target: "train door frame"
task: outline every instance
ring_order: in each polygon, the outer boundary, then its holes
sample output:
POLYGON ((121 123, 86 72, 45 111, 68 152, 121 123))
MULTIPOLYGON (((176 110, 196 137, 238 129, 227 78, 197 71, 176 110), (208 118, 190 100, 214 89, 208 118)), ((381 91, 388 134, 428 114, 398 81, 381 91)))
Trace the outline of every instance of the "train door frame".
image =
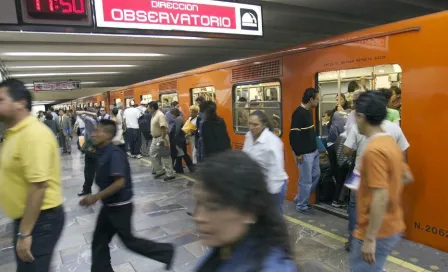
POLYGON ((246 81, 234 83, 232 86, 231 94, 232 96, 232 129, 235 134, 240 135, 244 135, 248 132, 246 131, 242 131, 240 132, 235 129, 236 128, 235 123, 235 112, 236 114, 235 106, 237 101, 236 100, 236 88, 240 86, 248 85, 252 85, 266 83, 277 82, 279 83, 280 91, 279 98, 280 106, 279 110, 280 114, 280 133, 279 138, 282 138, 283 134, 283 130, 284 126, 283 121, 283 87, 281 79, 277 77, 274 78, 270 78, 257 80, 246 81))
MULTIPOLYGON (((361 67, 346 68, 342 69, 326 71, 319 71, 315 73, 315 87, 319 91, 320 97, 320 101, 318 107, 315 108, 315 124, 316 136, 322 139, 322 119, 323 113, 321 105, 323 102, 323 97, 329 95, 337 95, 346 92, 342 92, 342 81, 346 82, 348 78, 357 81, 363 77, 369 81, 370 88, 371 90, 380 89, 377 85, 378 84, 377 79, 378 76, 383 76, 388 75, 390 81, 390 75, 397 74, 397 80, 392 83, 391 81, 390 85, 397 84, 400 86, 403 84, 403 71, 401 65, 397 63, 381 63, 379 64, 369 65, 361 67), (321 87, 319 79, 319 74, 326 72, 338 72, 337 85, 338 93, 331 92, 323 95, 321 92, 321 87), (360 69, 364 69, 367 68, 371 68, 371 74, 369 75, 357 77, 345 77, 341 76, 341 71, 344 71, 360 69), (380 70, 380 68, 388 65, 392 66, 393 72, 386 73, 380 70), (396 65, 399 68, 396 72, 396 65), (379 70, 377 73, 377 67, 379 70)), ((319 198, 319 186, 317 186, 316 191, 316 208, 337 216, 344 218, 348 218, 348 214, 345 210, 338 208, 334 208, 324 203, 320 205, 319 198)))

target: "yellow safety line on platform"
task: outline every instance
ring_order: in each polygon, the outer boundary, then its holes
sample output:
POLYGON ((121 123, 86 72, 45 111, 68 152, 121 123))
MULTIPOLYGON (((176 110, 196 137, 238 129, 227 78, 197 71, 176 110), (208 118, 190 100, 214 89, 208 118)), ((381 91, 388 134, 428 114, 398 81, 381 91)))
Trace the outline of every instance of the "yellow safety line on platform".
MULTIPOLYGON (((344 243, 348 241, 347 239, 338 235, 325 230, 305 222, 295 218, 285 215, 284 218, 288 221, 295 224, 303 226, 326 236, 333 239, 344 243)), ((429 270, 425 270, 424 268, 417 266, 413 264, 392 256, 388 256, 387 260, 395 264, 415 272, 429 272, 429 270)), ((193 182, 197 182, 197 180, 191 177, 181 174, 176 174, 179 176, 193 182)), ((142 159, 140 160, 150 164, 152 163, 148 160, 142 159)))

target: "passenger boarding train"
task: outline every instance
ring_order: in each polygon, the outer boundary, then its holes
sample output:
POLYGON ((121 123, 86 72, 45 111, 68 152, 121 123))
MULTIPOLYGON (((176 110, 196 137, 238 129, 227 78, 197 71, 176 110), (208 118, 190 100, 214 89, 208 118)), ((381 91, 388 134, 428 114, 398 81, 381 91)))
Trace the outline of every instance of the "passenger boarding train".
POLYGON ((297 192, 298 168, 288 141, 292 113, 301 103, 301 98, 305 89, 311 86, 320 89, 321 101, 315 114, 316 130, 322 135, 322 116, 325 111, 334 107, 336 94, 346 92, 348 83, 363 78, 372 89, 399 86, 402 90, 401 126, 411 146, 408 151, 408 160, 416 181, 405 189, 403 197, 407 227, 406 238, 448 252, 448 202, 447 198, 448 184, 445 171, 448 167, 445 160, 448 153, 448 145, 444 138, 448 133, 448 92, 445 85, 448 72, 447 36, 448 11, 376 27, 245 59, 224 62, 127 86, 105 93, 71 102, 73 106, 102 105, 108 107, 120 101, 129 106, 132 100, 139 104, 142 100, 159 100, 166 106, 173 101, 178 101, 184 113, 200 94, 218 104, 218 114, 225 118, 233 149, 242 149, 245 133, 248 129, 245 118, 247 111, 262 110, 272 118, 279 135, 284 142, 286 166, 289 177, 287 199, 292 200, 297 192))

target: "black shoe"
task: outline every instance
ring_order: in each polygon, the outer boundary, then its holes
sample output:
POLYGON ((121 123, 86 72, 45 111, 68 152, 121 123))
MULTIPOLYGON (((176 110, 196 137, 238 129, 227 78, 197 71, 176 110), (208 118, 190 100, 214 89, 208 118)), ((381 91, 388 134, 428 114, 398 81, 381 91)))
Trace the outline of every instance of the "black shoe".
POLYGON ((345 245, 345 250, 348 252, 350 252, 350 242, 346 242, 345 245))
POLYGON ((186 214, 192 217, 194 215, 190 212, 186 212, 186 214))
POLYGON ((165 268, 167 271, 171 270, 172 266, 174 262, 174 258, 175 250, 173 245, 171 245, 172 249, 170 259, 168 263, 166 263, 166 267, 165 268))
POLYGON ((196 171, 196 167, 194 166, 192 166, 188 168, 190 173, 194 173, 196 171))
POLYGON ((169 177, 168 176, 164 178, 164 181, 168 181, 176 179, 175 178, 175 176, 169 177))
POLYGON ((91 194, 91 192, 87 192, 83 191, 79 193, 78 192, 78 196, 81 196, 79 197, 91 194))
POLYGON ((161 173, 160 174, 156 174, 155 173, 154 178, 159 178, 165 175, 165 173, 161 173))

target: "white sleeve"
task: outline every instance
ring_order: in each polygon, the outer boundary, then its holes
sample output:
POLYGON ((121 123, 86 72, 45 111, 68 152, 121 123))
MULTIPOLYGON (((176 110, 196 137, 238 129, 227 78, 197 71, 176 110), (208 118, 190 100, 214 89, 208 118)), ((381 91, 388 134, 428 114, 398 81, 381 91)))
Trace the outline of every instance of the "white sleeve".
POLYGON ((345 143, 344 141, 344 146, 345 146, 353 150, 357 150, 358 149, 357 142, 357 130, 358 130, 356 125, 354 125, 350 131, 347 137, 345 143))
POLYGON ((245 139, 242 151, 247 153, 248 147, 248 137, 250 136, 249 133, 251 132, 247 132, 245 136, 245 139))
POLYGON ((402 130, 398 125, 397 136, 397 142, 400 147, 400 148, 403 152, 407 150, 408 149, 410 145, 405 136, 402 130))

